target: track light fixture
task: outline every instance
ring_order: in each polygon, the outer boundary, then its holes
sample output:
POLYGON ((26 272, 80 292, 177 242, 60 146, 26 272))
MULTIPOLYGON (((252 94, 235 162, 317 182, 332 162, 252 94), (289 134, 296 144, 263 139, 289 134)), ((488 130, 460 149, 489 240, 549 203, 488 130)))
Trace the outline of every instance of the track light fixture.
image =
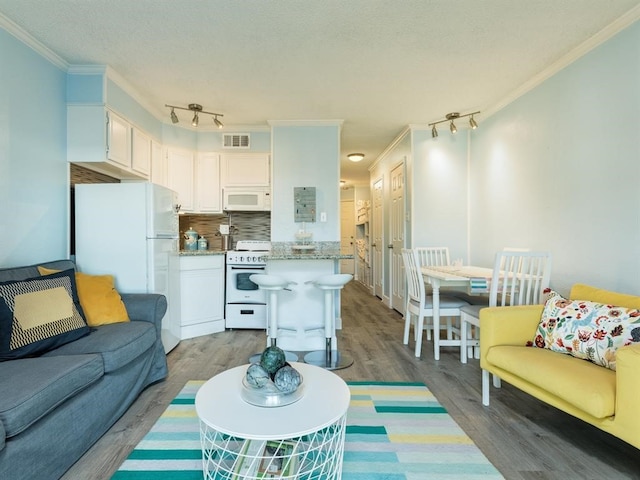
POLYGON ((218 117, 223 117, 224 115, 219 113, 209 112, 203 111, 202 106, 198 104, 189 104, 187 108, 183 107, 165 104, 165 107, 171 108, 170 116, 172 123, 177 124, 179 120, 175 112, 175 109, 190 111, 194 112, 194 114, 191 122, 192 126, 197 127, 199 124, 199 113, 205 114, 212 115, 214 124, 219 128, 223 128, 223 124, 218 117))
POLYGON ((449 127, 452 134, 454 134, 457 132, 457 128, 454 122, 455 120, 466 117, 470 117, 469 124, 471 129, 476 129, 478 125, 473 116, 480 113, 480 111, 470 113, 465 114, 461 114, 457 112, 448 113, 445 117, 445 119, 434 122, 428 124, 428 126, 432 126, 432 138, 438 137, 436 125, 441 123, 448 122, 450 123, 449 127))

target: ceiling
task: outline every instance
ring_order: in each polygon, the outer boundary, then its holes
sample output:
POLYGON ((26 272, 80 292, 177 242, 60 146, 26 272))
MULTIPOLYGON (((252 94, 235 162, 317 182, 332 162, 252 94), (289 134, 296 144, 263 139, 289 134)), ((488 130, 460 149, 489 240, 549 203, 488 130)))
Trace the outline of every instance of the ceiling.
MULTIPOLYGON (((170 111, 163 106, 200 103, 206 111, 224 113, 225 131, 238 132, 247 126, 267 126, 270 120, 342 120, 341 177, 350 184, 368 184, 368 166, 410 125, 420 125, 442 119, 449 112, 488 111, 623 15, 638 17, 640 0, 277 0, 164 0, 0 0, 0 12, 70 65, 108 64, 138 92, 143 104, 168 123, 170 111), (345 158, 349 152, 365 152, 365 160, 354 164, 345 158)), ((189 112, 178 112, 182 125, 189 125, 189 112)), ((200 129, 211 119, 203 114, 200 129)), ((475 117, 482 128, 482 114, 475 117)))

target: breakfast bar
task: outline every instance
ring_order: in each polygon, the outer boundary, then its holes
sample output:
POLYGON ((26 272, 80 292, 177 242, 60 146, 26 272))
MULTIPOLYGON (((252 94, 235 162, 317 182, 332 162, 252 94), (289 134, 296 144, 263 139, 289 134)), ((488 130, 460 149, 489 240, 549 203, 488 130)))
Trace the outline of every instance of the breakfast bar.
MULTIPOLYGON (((340 253, 340 242, 313 242, 311 248, 297 249, 295 243, 285 242, 272 242, 271 250, 265 257, 267 274, 280 276, 293 284, 279 294, 277 315, 278 331, 278 346, 286 350, 301 351, 323 350, 325 346, 324 293, 311 283, 319 277, 339 273, 341 260, 354 258, 349 254, 340 253)), ((340 304, 340 290, 335 290, 333 303, 335 311, 336 329, 341 329, 340 304)), ((335 338, 333 348, 336 349, 335 338)))

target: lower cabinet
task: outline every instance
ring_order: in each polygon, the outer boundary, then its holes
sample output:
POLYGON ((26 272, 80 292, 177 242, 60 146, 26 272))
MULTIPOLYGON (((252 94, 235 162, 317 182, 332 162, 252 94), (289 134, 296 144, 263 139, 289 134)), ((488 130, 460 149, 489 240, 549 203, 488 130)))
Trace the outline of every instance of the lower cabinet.
POLYGON ((223 331, 225 327, 224 316, 224 303, 225 255, 195 255, 193 256, 181 256, 180 261, 181 315, 181 340, 223 331))

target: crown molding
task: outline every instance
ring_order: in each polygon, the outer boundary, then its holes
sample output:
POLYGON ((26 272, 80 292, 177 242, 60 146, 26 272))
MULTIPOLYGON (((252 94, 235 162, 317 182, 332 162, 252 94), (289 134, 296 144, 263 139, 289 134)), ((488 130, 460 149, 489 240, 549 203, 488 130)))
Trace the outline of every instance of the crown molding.
POLYGON ((489 117, 541 84, 580 58, 616 35, 640 19, 640 5, 638 5, 595 34, 529 80, 495 104, 486 108, 480 109, 485 117, 489 117))
POLYGON ((337 126, 342 127, 344 120, 335 119, 337 120, 268 120, 268 124, 273 127, 274 126, 303 126, 307 127, 318 126, 337 126))
POLYGON ((406 135, 411 132, 411 127, 407 125, 402 131, 368 167, 368 171, 373 171, 377 166, 386 156, 389 153, 397 146, 399 142, 403 140, 406 135))
POLYGON ((65 60, 42 43, 14 22, 1 13, 0 14, 0 27, 7 31, 7 32, 26 45, 57 67, 62 70, 67 71, 69 64, 65 60))

